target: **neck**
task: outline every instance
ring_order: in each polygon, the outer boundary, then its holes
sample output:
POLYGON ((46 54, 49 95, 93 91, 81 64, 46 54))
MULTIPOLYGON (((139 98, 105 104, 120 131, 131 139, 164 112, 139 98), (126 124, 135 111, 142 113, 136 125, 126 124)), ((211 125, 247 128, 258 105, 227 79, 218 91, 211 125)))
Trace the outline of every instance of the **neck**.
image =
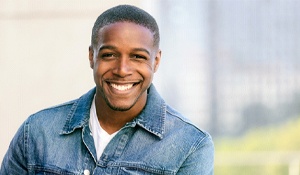
POLYGON ((130 109, 125 111, 121 111, 113 110, 113 109, 109 107, 100 94, 98 96, 96 93, 95 103, 98 120, 102 128, 109 134, 115 133, 115 132, 119 130, 127 123, 131 121, 140 114, 140 113, 143 109, 146 103, 147 95, 143 96, 141 96, 138 100, 144 101, 144 103, 140 103, 136 104, 130 109))

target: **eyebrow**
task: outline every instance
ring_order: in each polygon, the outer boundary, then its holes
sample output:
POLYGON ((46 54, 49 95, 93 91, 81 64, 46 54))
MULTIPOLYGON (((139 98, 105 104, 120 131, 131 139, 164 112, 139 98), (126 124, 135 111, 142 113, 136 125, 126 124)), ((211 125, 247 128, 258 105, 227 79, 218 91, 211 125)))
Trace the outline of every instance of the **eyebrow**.
MULTIPOLYGON (((104 45, 100 47, 99 50, 100 51, 106 49, 113 50, 117 50, 117 47, 110 45, 104 45)), ((149 56, 150 54, 150 53, 147 49, 141 48, 134 48, 133 51, 141 51, 147 53, 149 56)))
POLYGON ((114 46, 108 45, 104 45, 100 47, 99 50, 100 51, 105 49, 116 50, 118 49, 114 46))
POLYGON ((136 48, 132 50, 135 51, 139 51, 146 52, 149 56, 150 54, 150 53, 147 49, 141 48, 136 48))

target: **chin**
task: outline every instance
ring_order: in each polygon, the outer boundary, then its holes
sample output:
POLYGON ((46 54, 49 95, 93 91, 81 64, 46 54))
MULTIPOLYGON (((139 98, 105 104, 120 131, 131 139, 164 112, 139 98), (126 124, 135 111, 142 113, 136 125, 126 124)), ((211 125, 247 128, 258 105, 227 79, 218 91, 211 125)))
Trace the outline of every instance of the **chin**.
POLYGON ((131 109, 133 107, 131 106, 116 106, 109 104, 109 106, 112 110, 117 111, 127 111, 131 109))

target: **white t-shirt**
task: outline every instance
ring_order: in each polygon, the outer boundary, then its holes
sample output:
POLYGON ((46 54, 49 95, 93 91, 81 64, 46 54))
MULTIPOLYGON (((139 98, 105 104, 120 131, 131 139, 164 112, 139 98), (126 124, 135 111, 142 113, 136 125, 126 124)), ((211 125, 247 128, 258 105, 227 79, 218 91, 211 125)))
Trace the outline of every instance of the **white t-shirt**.
POLYGON ((105 148, 110 141, 118 132, 118 131, 110 135, 102 128, 98 120, 95 104, 95 96, 94 98, 91 107, 90 111, 90 115, 89 126, 91 130, 95 145, 97 157, 97 159, 98 161, 103 152, 105 148))

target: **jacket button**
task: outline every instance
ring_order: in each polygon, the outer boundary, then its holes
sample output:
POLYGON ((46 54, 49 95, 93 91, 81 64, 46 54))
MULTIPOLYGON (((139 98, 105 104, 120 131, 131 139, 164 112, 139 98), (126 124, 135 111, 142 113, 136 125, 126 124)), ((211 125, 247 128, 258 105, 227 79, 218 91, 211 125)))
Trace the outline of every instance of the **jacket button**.
POLYGON ((90 175, 90 171, 86 169, 85 171, 84 169, 84 175, 90 175))

